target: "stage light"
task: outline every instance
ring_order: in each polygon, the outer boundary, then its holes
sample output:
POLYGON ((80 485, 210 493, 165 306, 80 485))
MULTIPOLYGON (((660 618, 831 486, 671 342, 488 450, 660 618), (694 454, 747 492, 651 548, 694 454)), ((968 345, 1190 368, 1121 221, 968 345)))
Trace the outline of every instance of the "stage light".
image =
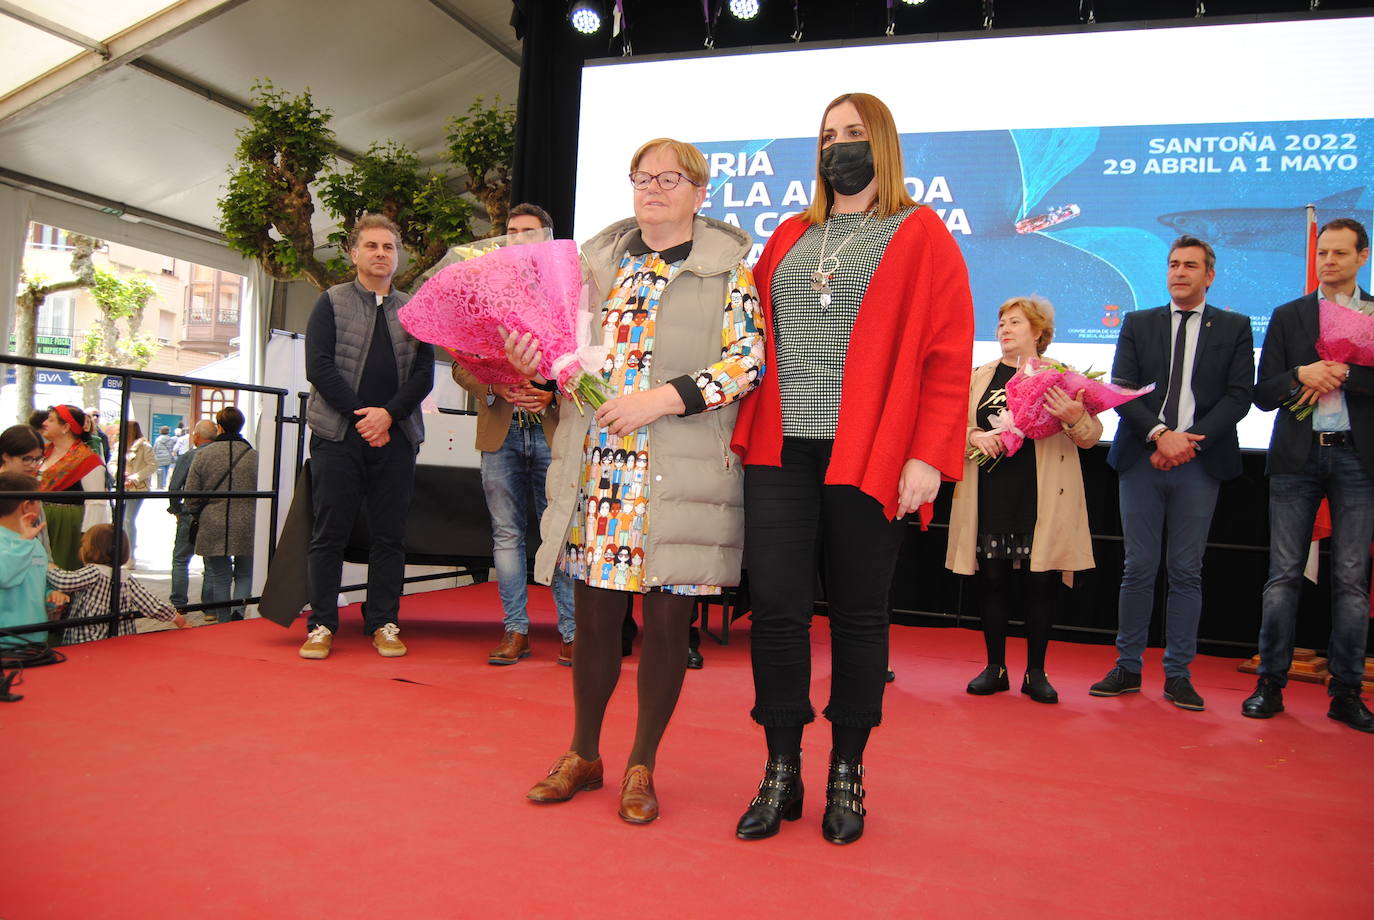
POLYGON ((730 11, 737 19, 744 20, 750 20, 755 18, 758 14, 760 10, 760 0, 729 0, 729 7, 730 11))
POLYGON ((569 19, 572 25, 578 32, 588 35, 598 32, 602 24, 602 18, 598 5, 590 0, 577 0, 572 5, 569 12, 569 19))
POLYGON ((922 5, 927 1, 925 0, 902 0, 907 5, 917 6, 922 5))

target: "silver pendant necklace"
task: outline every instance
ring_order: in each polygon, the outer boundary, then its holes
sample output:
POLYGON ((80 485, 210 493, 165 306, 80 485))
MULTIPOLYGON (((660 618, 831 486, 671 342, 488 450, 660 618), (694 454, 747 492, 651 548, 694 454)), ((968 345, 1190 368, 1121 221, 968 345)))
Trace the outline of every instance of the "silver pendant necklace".
POLYGON ((864 227, 876 212, 868 210, 863 219, 833 251, 827 255, 828 237, 830 226, 829 218, 825 221, 825 225, 820 257, 816 269, 810 276, 811 289, 818 293, 822 313, 827 313, 832 300, 830 284, 839 265, 839 254, 844 248, 864 227))

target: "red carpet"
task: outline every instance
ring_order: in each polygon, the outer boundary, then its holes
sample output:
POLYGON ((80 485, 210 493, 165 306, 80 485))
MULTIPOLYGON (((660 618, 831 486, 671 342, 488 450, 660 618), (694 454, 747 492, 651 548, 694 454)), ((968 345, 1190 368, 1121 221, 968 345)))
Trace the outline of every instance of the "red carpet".
MULTIPOLYGON (((605 726, 607 787, 561 805, 537 806, 522 795, 566 746, 571 730, 570 671, 557 666, 551 604, 542 588, 534 594, 534 656, 510 668, 484 664, 501 631, 494 584, 406 597, 401 624, 411 655, 390 661, 375 655, 352 607, 329 661, 303 661, 295 655, 305 629, 285 630, 262 620, 112 640, 69 649, 67 664, 29 672, 18 704, 0 704, 7 814, 0 874, 0 914, 5 920, 122 918, 783 917, 1138 917, 1371 916, 1369 885, 1374 875, 1374 739, 1326 719, 1324 691, 1313 685, 1290 686, 1286 713, 1267 722, 1244 720, 1237 710, 1254 682, 1225 659, 1198 659, 1193 677, 1210 710, 1185 713, 1162 700, 1158 649, 1148 656, 1144 693, 1116 700, 1090 698, 1085 689, 1112 665, 1112 649, 1054 643, 1048 668, 1064 702, 1043 707, 1015 692, 977 699, 962 690, 981 665, 981 637, 974 631, 896 628, 885 722, 868 748, 870 820, 863 840, 841 849, 819 837, 828 743, 824 722, 808 729, 803 776, 809 788, 804 817, 768 841, 740 843, 732 831, 762 772, 762 738, 746 714, 752 699, 746 627, 727 648, 705 641, 706 670, 691 673, 658 761, 663 818, 649 827, 625 824, 615 816, 618 779, 633 731, 635 662, 629 659, 605 726)), ((822 708, 829 673, 825 621, 818 618, 815 702, 822 708)))

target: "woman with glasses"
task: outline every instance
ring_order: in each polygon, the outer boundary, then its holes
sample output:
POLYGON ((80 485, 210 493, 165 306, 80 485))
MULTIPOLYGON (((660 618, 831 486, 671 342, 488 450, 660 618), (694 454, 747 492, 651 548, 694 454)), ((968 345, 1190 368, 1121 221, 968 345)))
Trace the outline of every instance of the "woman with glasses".
POLYGON ((814 559, 821 559, 831 643, 830 764, 821 834, 835 844, 857 841, 864 827, 863 755, 871 730, 880 723, 887 668, 890 585, 909 515, 934 499, 942 477, 955 480, 962 474, 962 434, 973 325, 967 270, 951 235, 933 210, 916 204, 906 192, 899 139, 890 110, 872 95, 857 93, 837 97, 824 110, 817 146, 816 197, 806 211, 779 224, 755 268, 768 336, 768 375, 739 415, 732 444, 745 463, 746 561, 753 604, 751 647, 756 702, 750 715, 763 727, 769 756, 758 792, 737 825, 737 837, 756 840, 776 834, 781 820, 800 817, 803 791, 800 760, 803 726, 813 720, 809 631, 817 585, 814 559))
MULTIPOLYGON (((608 350, 602 377, 612 397, 592 415, 565 406, 555 438, 535 579, 547 585, 559 569, 574 580, 576 639, 573 666, 575 721, 571 745, 528 795, 538 803, 560 802, 603 783, 600 739, 603 717, 621 670, 621 631, 631 597, 641 596, 644 635, 638 672, 638 722, 621 789, 619 816, 632 823, 647 823, 660 815, 652 780, 658 745, 675 707, 687 664, 689 626, 698 598, 738 584, 743 538, 741 471, 727 444, 740 398, 750 391, 764 359, 758 313, 744 307, 755 295, 751 272, 744 262, 752 240, 738 228, 696 214, 706 197, 707 163, 699 149, 679 141, 659 137, 640 146, 629 163, 635 216, 611 225, 583 245, 583 273, 601 321, 592 336, 608 350), (622 525, 624 508, 642 508, 630 527, 622 525), (713 388, 709 402, 702 384, 713 388)), ((538 342, 509 336, 507 348, 515 367, 541 385, 538 342)))
MULTIPOLYGON (((55 493, 75 491, 105 491, 106 485, 104 464, 86 440, 86 416, 80 408, 68 404, 52 407, 39 432, 48 443, 39 470, 40 485, 43 491, 55 493)), ((67 499, 55 495, 43 502, 52 561, 62 569, 75 570, 81 567, 79 548, 82 533, 90 527, 110 520, 109 505, 104 499, 67 499)))

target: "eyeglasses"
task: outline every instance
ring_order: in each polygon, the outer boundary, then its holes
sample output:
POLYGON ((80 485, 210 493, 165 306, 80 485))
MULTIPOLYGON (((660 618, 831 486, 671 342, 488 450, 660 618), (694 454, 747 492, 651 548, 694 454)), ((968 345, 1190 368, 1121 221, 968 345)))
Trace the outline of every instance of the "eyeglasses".
POLYGON ((695 182, 685 175, 677 171, 667 171, 654 175, 641 171, 636 171, 629 174, 629 179, 636 190, 646 190, 655 180, 663 191, 670 191, 676 188, 680 183, 684 182, 700 188, 700 184, 695 182))
POLYGON ((41 465, 43 458, 41 454, 39 455, 24 455, 19 458, 25 466, 31 466, 35 467, 41 465))

